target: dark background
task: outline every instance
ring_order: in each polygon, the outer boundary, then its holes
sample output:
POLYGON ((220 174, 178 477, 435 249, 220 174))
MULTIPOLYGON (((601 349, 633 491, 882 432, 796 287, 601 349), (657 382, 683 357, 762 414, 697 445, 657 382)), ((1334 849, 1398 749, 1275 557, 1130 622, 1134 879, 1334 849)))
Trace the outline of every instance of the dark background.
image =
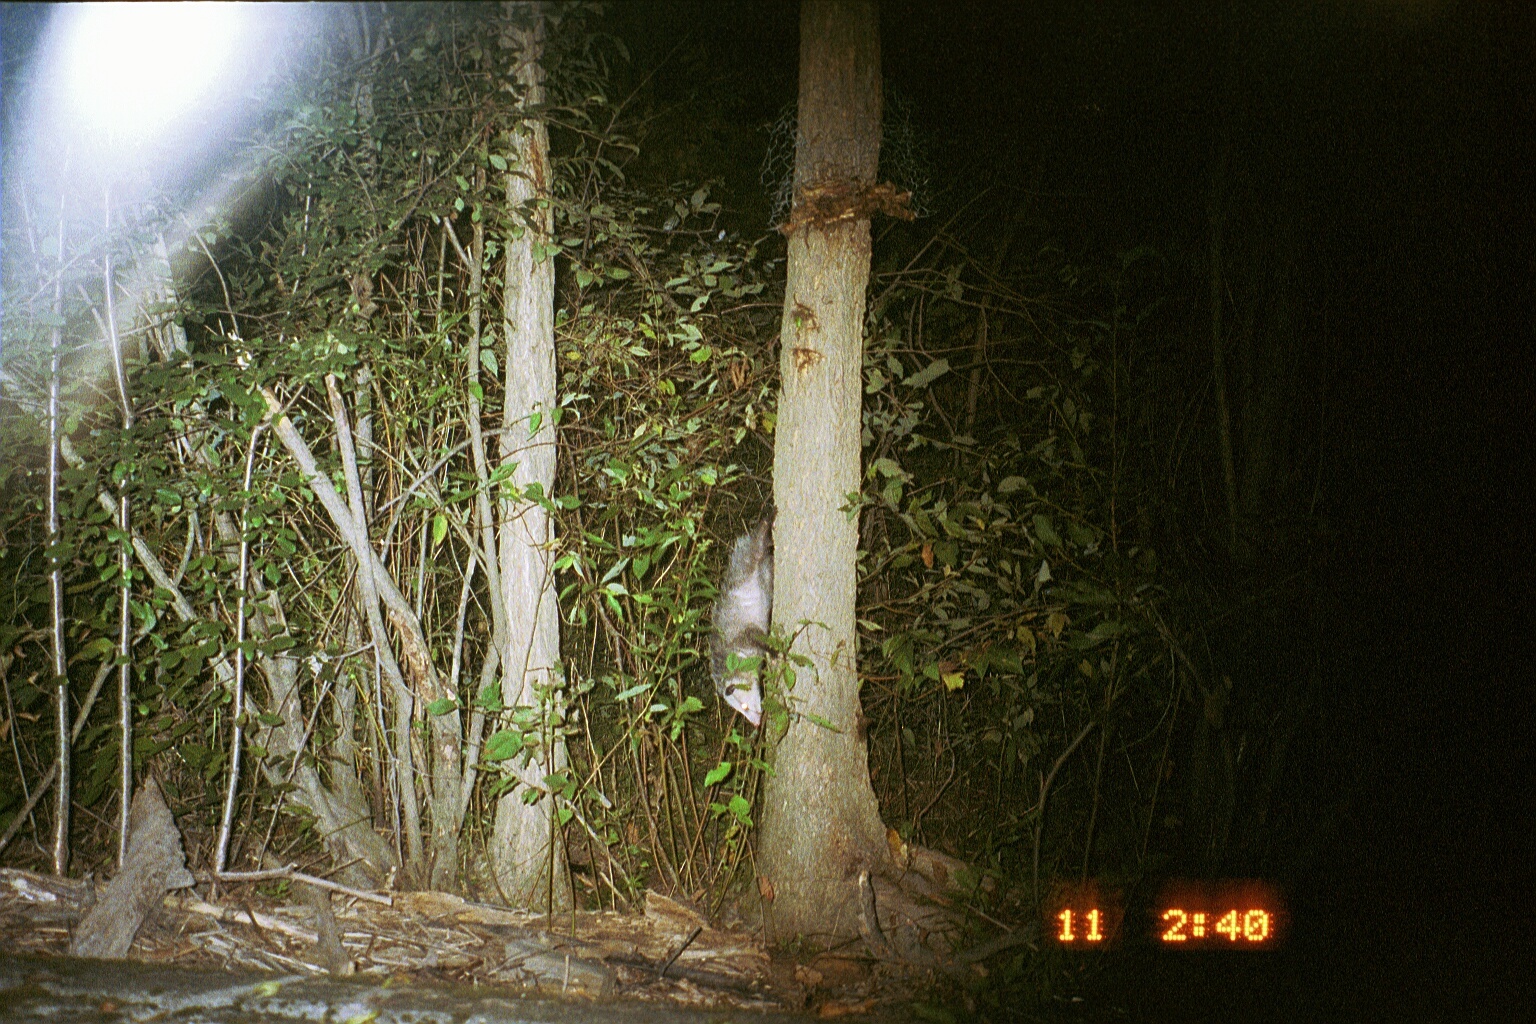
MULTIPOLYGON (((1233 147, 1251 179, 1305 207, 1309 244, 1300 287, 1329 348, 1328 445, 1321 493, 1341 551, 1318 577, 1335 629, 1313 737, 1287 784, 1323 819, 1324 846, 1290 894, 1295 941, 1273 958, 1178 957, 1127 951, 1104 967, 1086 1013, 1149 1019, 1473 1019, 1531 1003, 1532 811, 1530 399, 1536 179, 1536 25, 1526 4, 1386 3, 1170 3, 906 3, 887 0, 880 10, 886 85, 911 107, 941 189, 984 181, 1034 191, 1038 208, 1070 249, 1110 253, 1140 244, 1199 254, 1218 126, 1233 116, 1233 147)), ((742 130, 678 140, 669 150, 747 198, 754 188, 766 124, 794 99, 797 32, 795 4, 617 4, 610 15, 641 66, 662 64, 647 86, 661 103, 719 104, 742 130)), ((739 199, 745 229, 763 213, 739 199)))

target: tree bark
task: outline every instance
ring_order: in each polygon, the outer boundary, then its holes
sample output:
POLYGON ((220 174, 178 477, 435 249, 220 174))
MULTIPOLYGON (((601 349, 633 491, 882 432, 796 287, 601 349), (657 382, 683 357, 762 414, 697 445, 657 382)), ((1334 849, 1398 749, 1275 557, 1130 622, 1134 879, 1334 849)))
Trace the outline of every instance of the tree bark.
MULTIPOLYGON (((571 906, 571 893, 560 829, 556 826, 554 799, 543 779, 566 768, 556 595, 552 577, 553 523, 539 501, 501 497, 498 548, 501 597, 507 613, 509 639, 501 654, 504 705, 540 709, 539 733, 527 735, 533 755, 512 769, 521 783, 498 801, 492 847, 495 876, 503 895, 514 904, 552 910, 571 906), (533 803, 524 799, 528 792, 542 793, 533 803)), ((557 409, 553 316, 554 287, 549 200, 550 169, 547 128, 535 113, 545 100, 543 68, 544 20, 539 4, 509 4, 506 37, 515 56, 513 74, 521 110, 530 113, 509 139, 515 160, 505 180, 509 214, 525 228, 520 237, 507 237, 504 289, 505 395, 499 457, 502 465, 516 464, 507 482, 525 493, 536 488, 545 496, 552 494, 556 462, 553 412, 557 409)))
POLYGON ((186 867, 181 835, 156 781, 149 777, 131 802, 131 828, 127 851, 119 870, 97 903, 86 913, 76 929, 69 948, 72 956, 118 959, 126 956, 145 918, 161 903, 167 891, 192 886, 195 880, 186 867))
POLYGON ((842 0, 802 4, 799 111, 794 204, 803 210, 808 196, 846 195, 848 215, 803 218, 789 240, 775 463, 776 522, 775 625, 799 633, 793 649, 811 660, 788 695, 790 723, 775 752, 775 771, 766 780, 758 859, 775 895, 769 917, 774 933, 831 939, 859 935, 859 873, 884 867, 888 854, 861 733, 855 626, 857 519, 845 510, 860 490, 863 321, 870 259, 870 225, 856 198, 874 183, 878 162, 881 92, 877 15, 870 0, 842 0))
MULTIPOLYGON (((57 776, 52 854, 54 873, 60 876, 67 874, 70 858, 70 822, 72 799, 70 716, 64 610, 64 584, 62 564, 56 556, 50 555, 50 649, 53 670, 57 776)), ((48 386, 48 429, 49 451, 46 512, 49 549, 56 551, 61 539, 59 509, 61 445, 66 438, 61 429, 60 386, 64 268, 60 266, 55 283, 53 310, 55 323, 50 332, 50 356, 48 386)), ((64 259, 64 217, 61 209, 58 240, 58 257, 64 259)))

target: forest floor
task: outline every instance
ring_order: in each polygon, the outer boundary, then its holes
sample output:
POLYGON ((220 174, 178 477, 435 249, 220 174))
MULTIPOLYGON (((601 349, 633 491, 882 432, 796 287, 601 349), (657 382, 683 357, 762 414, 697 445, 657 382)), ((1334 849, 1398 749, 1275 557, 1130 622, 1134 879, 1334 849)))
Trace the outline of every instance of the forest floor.
MULTIPOLYGON (((354 975, 372 979, 479 986, 539 996, 608 1001, 613 999, 678 1009, 809 1012, 822 1019, 887 1014, 910 1003, 922 988, 921 979, 871 959, 859 947, 798 957, 770 953, 757 933, 713 928, 695 908, 656 893, 648 893, 644 915, 585 910, 548 917, 470 902, 450 894, 424 892, 391 894, 389 906, 337 895, 331 901, 342 953, 340 960, 322 954, 319 912, 310 905, 283 903, 247 885, 220 888, 201 881, 195 888, 168 895, 141 927, 128 956, 143 963, 228 970, 257 969, 293 976, 354 975)), ((93 882, 0 868, 0 954, 58 956, 69 953, 72 931, 98 896, 93 882)))

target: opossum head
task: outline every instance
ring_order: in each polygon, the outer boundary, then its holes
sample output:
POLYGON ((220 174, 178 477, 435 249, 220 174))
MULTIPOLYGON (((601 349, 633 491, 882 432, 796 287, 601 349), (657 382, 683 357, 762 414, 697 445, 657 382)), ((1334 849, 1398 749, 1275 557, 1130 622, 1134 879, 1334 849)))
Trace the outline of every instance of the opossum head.
MULTIPOLYGON (((743 668, 736 672, 725 675, 717 684, 717 688, 728 706, 740 713, 755 727, 760 726, 762 715, 762 697, 757 669, 743 668)), ((746 652, 731 651, 740 660, 754 659, 760 666, 762 655, 746 652)))

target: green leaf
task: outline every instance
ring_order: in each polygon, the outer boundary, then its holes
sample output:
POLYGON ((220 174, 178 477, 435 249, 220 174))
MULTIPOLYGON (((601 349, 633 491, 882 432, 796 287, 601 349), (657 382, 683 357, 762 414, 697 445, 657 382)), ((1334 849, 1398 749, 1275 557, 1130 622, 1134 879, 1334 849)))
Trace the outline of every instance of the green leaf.
POLYGON ((1006 673, 1021 674, 1023 670, 1022 654, 1016 649, 1011 647, 995 647, 991 649, 989 659, 991 666, 1006 673))
POLYGON ((1036 534, 1043 543, 1055 547, 1062 547, 1062 542, 1049 517, 1042 514, 1036 514, 1033 519, 1036 534))
POLYGON ((452 697, 445 697, 429 702, 425 709, 428 714, 435 717, 446 714, 454 710, 457 706, 457 702, 452 697))
POLYGON ((515 756, 522 750, 525 743, 523 734, 516 730, 502 730, 493 734, 485 743, 483 759, 490 762, 503 761, 515 756))
POLYGON ((950 366, 947 360, 942 358, 935 361, 920 371, 907 378, 904 382, 908 387, 924 387, 950 371, 950 366))
POLYGON ((448 521, 446 515, 440 512, 434 516, 432 526, 432 535, 431 544, 434 549, 439 546, 445 537, 448 531, 448 521))
POLYGON ((1110 619, 1099 623, 1085 635, 1077 639, 1076 646, 1087 648, 1122 635, 1130 631, 1130 626, 1122 620, 1116 619, 1110 619))
POLYGON ((728 805, 731 812, 744 827, 752 827, 753 823, 750 813, 750 803, 738 793, 732 797, 728 805))
POLYGON ((732 762, 726 761, 722 761, 718 766, 710 771, 706 776, 704 782, 706 788, 711 787, 725 780, 730 774, 733 768, 732 762))

